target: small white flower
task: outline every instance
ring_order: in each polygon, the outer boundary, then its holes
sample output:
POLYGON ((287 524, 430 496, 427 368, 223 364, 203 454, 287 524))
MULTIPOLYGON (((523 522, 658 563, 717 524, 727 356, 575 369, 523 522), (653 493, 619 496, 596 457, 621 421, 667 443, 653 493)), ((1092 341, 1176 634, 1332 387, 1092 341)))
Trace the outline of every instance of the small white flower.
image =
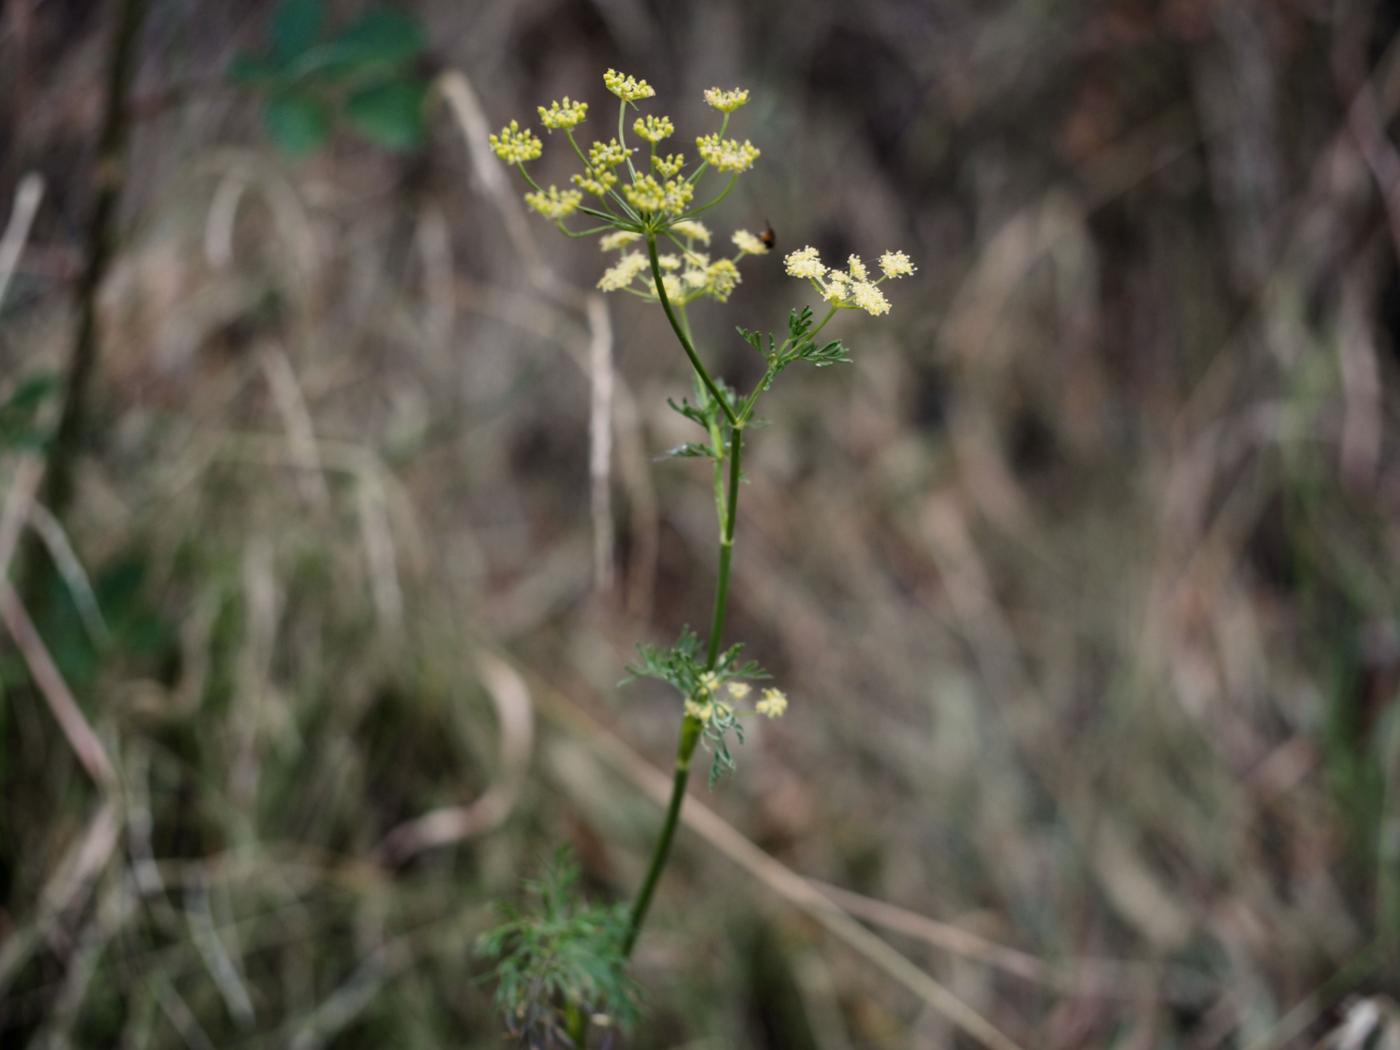
POLYGON ((697 220, 681 220, 671 225, 672 231, 687 239, 698 241, 703 244, 708 245, 711 239, 711 231, 701 222, 697 220))
POLYGON ((762 255, 768 252, 769 248, 757 235, 745 230, 738 230, 733 233, 731 240, 742 254, 762 255))
POLYGON ((789 701, 784 692, 776 688, 767 688, 763 690, 761 698, 756 705, 757 712, 771 719, 775 719, 782 716, 789 705, 789 701))
POLYGON ((825 301, 841 306, 848 305, 852 294, 852 284, 850 276, 846 272, 832 270, 826 276, 822 292, 822 296, 825 301))
POLYGON ((827 267, 821 262, 818 250, 814 247, 806 246, 788 254, 785 258, 785 268, 788 275, 803 279, 819 279, 827 273, 827 267))
POLYGON ((599 245, 601 250, 606 251, 616 250, 641 240, 641 235, 635 232, 622 230, 607 234, 600 238, 599 245))
POLYGON ((892 307, 882 292, 873 284, 863 281, 856 281, 852 287, 851 296, 856 306, 873 316, 878 316, 889 312, 892 307))
POLYGON ((647 257, 636 251, 623 255, 616 264, 606 270, 596 286, 602 291, 615 291, 623 289, 632 283, 636 277, 649 267, 647 257))
POLYGON ((706 270, 706 294, 720 302, 725 302, 741 279, 737 266, 730 259, 722 258, 709 265, 706 270))
POLYGON ((912 275, 916 269, 906 253, 902 251, 887 251, 880 256, 879 267, 887 278, 898 278, 912 275))

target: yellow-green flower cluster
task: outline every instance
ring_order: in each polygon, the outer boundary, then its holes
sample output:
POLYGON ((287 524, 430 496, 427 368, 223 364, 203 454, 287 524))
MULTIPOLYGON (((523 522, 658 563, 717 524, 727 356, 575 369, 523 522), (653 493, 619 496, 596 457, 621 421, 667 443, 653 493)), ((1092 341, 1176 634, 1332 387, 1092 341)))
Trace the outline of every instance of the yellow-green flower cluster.
MULTIPOLYGON (((702 298, 725 302, 742 279, 737 263, 746 253, 742 250, 732 257, 714 259, 700 248, 710 245, 713 233, 699 220, 680 220, 670 226, 669 235, 676 240, 679 252, 659 253, 658 263, 667 297, 674 306, 682 306, 702 298)), ((605 271, 597 286, 604 291, 626 291, 652 301, 658 300, 648 258, 638 250, 623 255, 605 271)), ((627 231, 617 231, 600 238, 600 248, 605 251, 617 251, 637 243, 641 235, 627 231)))
POLYGON ((906 253, 902 251, 887 251, 880 256, 879 263, 880 268, 886 278, 896 278, 913 275, 915 268, 906 253))
POLYGON ((715 87, 704 90, 704 98, 707 104, 720 112, 731 113, 747 103, 749 96, 749 90, 737 88, 728 91, 715 87))
POLYGON ((639 118, 634 122, 633 129, 638 136, 653 144, 660 142, 674 133, 675 129, 674 125, 670 118, 666 116, 647 115, 639 118))
POLYGON ((718 133, 697 138, 697 148, 703 160, 719 170, 737 174, 749 170, 760 155, 760 150, 747 140, 741 143, 735 139, 721 139, 718 133))
POLYGON ((827 272, 827 267, 821 262, 818 250, 810 245, 790 253, 784 258, 785 268, 788 275, 803 279, 820 280, 827 272))
POLYGON ((662 153, 658 146, 676 134, 675 122, 666 115, 641 113, 628 125, 624 119, 627 107, 656 95, 649 82, 610 68, 603 77, 606 88, 621 100, 617 136, 586 145, 575 136, 589 114, 589 104, 567 96, 536 107, 542 128, 563 133, 582 166, 569 176, 569 188, 540 185, 524 167, 541 156, 542 144, 535 132, 513 121, 490 138, 491 148, 504 161, 518 167, 529 187, 525 204, 574 237, 605 233, 639 235, 651 240, 669 237, 686 243, 659 277, 629 258, 612 265, 598 286, 658 298, 658 283, 681 304, 702 296, 724 300, 739 283, 738 261, 746 256, 766 254, 767 249, 756 235, 741 230, 734 237, 738 252, 728 259, 713 259, 695 249, 709 247, 709 232, 692 217, 720 202, 732 187, 732 180, 712 199, 699 198, 702 171, 712 167, 733 176, 751 169, 760 152, 750 141, 722 137, 733 112, 748 102, 748 90, 712 88, 705 93, 707 103, 726 115, 719 131, 696 139, 703 162, 686 176, 686 156, 680 152, 662 153), (571 229, 563 220, 576 215, 585 215, 595 223, 589 229, 571 229), (645 165, 635 157, 637 150, 626 142, 629 133, 647 143, 645 165))
POLYGON ((617 182, 617 176, 611 171, 604 168, 595 168, 589 167, 582 173, 577 173, 571 176, 571 182, 581 190, 599 197, 604 197, 607 193, 617 182))
POLYGON ((627 288, 649 268, 648 258, 640 252, 633 251, 622 256, 617 263, 605 271, 597 286, 601 291, 618 291, 627 288))
MULTIPOLYGON (((698 684, 697 695, 685 701, 685 715, 707 722, 717 714, 728 717, 734 713, 736 703, 747 698, 752 691, 749 684, 739 681, 730 681, 725 684, 722 692, 718 675, 713 672, 704 672, 698 684)), ((757 713, 771 719, 779 718, 784 714, 789 704, 788 698, 782 690, 775 688, 765 688, 755 706, 757 713)))
POLYGON ((849 256, 845 270, 830 268, 823 263, 816 247, 806 246, 788 254, 784 260, 786 272, 791 276, 811 282, 826 302, 839 309, 861 309, 875 317, 889 312, 892 307, 878 285, 889 279, 913 275, 915 268, 906 254, 900 251, 887 251, 880 257, 879 264, 883 276, 872 281, 867 267, 858 255, 849 256))
POLYGON ((615 137, 605 142, 596 141, 590 146, 588 158, 590 166, 595 169, 615 168, 623 164, 634 151, 621 145, 615 137))
POLYGON ((540 158, 542 150, 542 142, 532 131, 520 129, 517 121, 513 120, 497 134, 490 135, 489 140, 492 149, 500 159, 511 164, 518 164, 540 158))
POLYGON ((561 220, 576 211, 582 200, 582 194, 575 190, 560 191, 556 186, 551 185, 546 191, 528 193, 525 197, 526 204, 533 210, 553 221, 561 220))
POLYGON ((652 165, 660 176, 668 179, 677 176, 684 166, 684 154, 675 153, 666 155, 654 154, 651 158, 652 165))
POLYGON ((773 719, 781 717, 786 711, 789 704, 788 698, 782 690, 775 688, 765 688, 760 699, 755 706, 758 713, 773 719))
POLYGON ((537 107, 541 123, 549 130, 568 130, 583 122, 586 117, 588 106, 586 102, 573 102, 566 95, 562 101, 554 100, 548 108, 541 106, 537 107))
POLYGON ((766 243, 757 235, 745 230, 736 230, 732 236, 732 242, 739 250, 741 255, 763 255, 768 253, 770 249, 766 243))
POLYGON ((634 208, 643 213, 667 213, 679 216, 692 201, 694 193, 694 185, 688 181, 675 178, 669 179, 662 183, 650 174, 637 175, 633 183, 623 185, 623 195, 634 208))
POLYGON ((655 91, 646 80, 639 80, 629 75, 625 75, 613 69, 608 69, 604 75, 605 88, 625 102, 635 102, 655 95, 655 91))
POLYGON ((622 230, 609 233, 600 238, 600 248, 605 251, 615 250, 637 242, 641 239, 641 235, 635 232, 622 230))
POLYGON ((705 245, 709 245, 711 238, 711 232, 702 222, 695 220, 682 220, 673 224, 671 228, 674 233, 690 241, 696 241, 705 245))

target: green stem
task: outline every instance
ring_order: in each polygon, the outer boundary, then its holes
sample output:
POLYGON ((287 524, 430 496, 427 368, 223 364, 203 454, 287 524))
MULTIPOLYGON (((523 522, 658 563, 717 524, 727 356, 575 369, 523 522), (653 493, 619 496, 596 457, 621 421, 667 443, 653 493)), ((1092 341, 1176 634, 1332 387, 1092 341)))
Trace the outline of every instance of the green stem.
POLYGON ((814 339, 835 315, 837 311, 837 306, 830 306, 827 313, 818 325, 807 334, 807 339, 814 339))
POLYGON ((719 654, 726 615, 729 584, 741 473, 743 423, 731 425, 728 456, 728 485, 724 508, 724 519, 720 542, 718 571, 711 628, 708 640, 706 670, 713 670, 719 654))
POLYGON ((575 1003, 568 1003, 565 1008, 565 1014, 567 1034, 573 1046, 578 1050, 582 1050, 586 1047, 588 1026, 588 1015, 575 1003))
MULTIPOLYGON (((688 178, 688 181, 693 184, 697 182, 700 177, 709 166, 709 161, 703 161, 691 174, 688 178)), ((722 139, 727 130, 732 113, 724 113, 718 135, 722 139)))
POLYGON ((661 833, 656 845, 647 874, 631 910, 628 929, 622 948, 624 959, 630 956, 648 912, 657 884, 669 858, 670 849, 678 823, 689 775, 691 757, 700 738, 703 725, 699 719, 687 715, 683 721, 676 754, 672 791, 661 833))
MULTIPOLYGON (((630 956, 644 922, 661 875, 667 863, 684 800, 692 756, 701 737, 702 720, 686 715, 683 720, 675 761, 672 791, 662 828, 645 878, 630 914, 628 930, 623 946, 624 959, 630 956)), ((718 658, 726 614, 734 535, 737 518, 743 426, 739 425, 730 429, 728 486, 720 544, 718 572, 710 637, 708 643, 706 670, 712 670, 718 658)))
POLYGON ((627 110, 627 102, 620 99, 618 123, 618 142, 625 152, 626 165, 634 185, 637 178, 635 168, 630 159, 630 154, 626 153, 625 126, 625 118, 627 110))
POLYGON ((732 176, 720 194, 705 204, 685 214, 681 219, 690 219, 720 204, 729 194, 737 182, 737 174, 732 176))
MULTIPOLYGON (((629 957, 640 933, 661 875, 667 863, 684 801, 693 753, 701 738, 704 722, 687 714, 683 719, 676 753, 672 791, 659 838, 653 852, 646 876, 630 913, 628 930, 623 945, 624 958, 629 957)), ((730 414, 728 453, 728 482, 722 512, 718 570, 710 635, 707 644, 706 670, 713 670, 718 659, 726 616, 739 494, 744 425, 730 414)), ((654 235, 648 234, 648 243, 654 277, 666 312, 701 381, 727 412, 728 408, 699 362, 690 343, 687 324, 681 324, 665 298, 657 258, 654 235)))
POLYGON ((617 228, 612 224, 605 224, 597 226, 581 231, 573 231, 569 229, 561 221, 555 224, 561 232, 571 238, 580 238, 589 236, 607 230, 611 230, 617 228))
POLYGON ((679 320, 665 289, 659 262, 655 233, 648 231, 647 236, 647 246, 655 287, 664 312, 693 368, 708 392, 716 401, 731 425, 737 421, 734 411, 715 383, 700 359, 691 340, 679 320))

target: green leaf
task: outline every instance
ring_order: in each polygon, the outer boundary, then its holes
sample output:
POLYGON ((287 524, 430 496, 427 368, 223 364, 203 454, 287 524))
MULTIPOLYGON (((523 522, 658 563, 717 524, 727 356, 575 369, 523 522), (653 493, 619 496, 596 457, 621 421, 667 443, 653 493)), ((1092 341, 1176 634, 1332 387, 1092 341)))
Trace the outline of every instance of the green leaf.
POLYGON ((671 409, 686 418, 696 423, 703 428, 708 428, 710 417, 703 411, 690 403, 687 399, 683 399, 679 404, 669 397, 666 402, 671 409))
POLYGON ((688 442, 672 448, 663 453, 660 458, 717 458, 714 451, 709 445, 695 442, 688 442))
POLYGON ((284 93, 271 96, 264 109, 264 121, 268 132, 282 151, 295 156, 302 156, 319 147, 329 135, 331 123, 328 107, 320 98, 308 93, 284 93))
POLYGON ((49 434, 37 426, 37 416, 45 401, 59 390, 58 378, 46 372, 25 379, 7 399, 0 403, 0 450, 17 449, 41 451, 47 443, 49 434))
POLYGON ((796 310, 791 311, 789 318, 789 325, 790 339, 795 343, 801 341, 812 326, 812 311, 810 307, 804 306, 800 311, 796 310))
POLYGON ((820 346, 810 342, 798 348, 796 356, 818 367, 824 367, 841 363, 850 363, 851 359, 847 350, 840 341, 832 341, 820 346))
POLYGON ((409 15, 390 9, 379 8, 371 10, 341 33, 324 48, 318 50, 318 64, 328 76, 354 75, 371 69, 397 66, 414 58, 426 48, 426 38, 420 23, 409 15))
POLYGON ((283 64, 307 51, 315 43, 320 31, 322 20, 322 0, 282 0, 273 14, 269 33, 274 57, 283 64))
POLYGON ((57 393, 59 386, 58 377, 50 373, 38 373, 21 382, 0 410, 4 412, 23 412, 32 417, 33 412, 49 397, 57 393))
MULTIPOLYGON (((742 327, 737 327, 736 330, 744 340, 756 350, 763 354, 763 343, 764 333, 758 331, 746 329, 742 327)), ((773 337, 769 334, 768 339, 770 351, 773 343, 773 337)))
POLYGON ((240 54, 229 64, 228 77, 233 83, 252 87, 266 86, 276 81, 283 74, 280 65, 266 58, 248 54, 240 54))
POLYGON ((348 122, 364 137, 377 144, 393 150, 410 150, 420 145, 424 136, 424 100, 427 86, 420 82, 396 79, 360 89, 351 94, 346 102, 345 115, 348 122))

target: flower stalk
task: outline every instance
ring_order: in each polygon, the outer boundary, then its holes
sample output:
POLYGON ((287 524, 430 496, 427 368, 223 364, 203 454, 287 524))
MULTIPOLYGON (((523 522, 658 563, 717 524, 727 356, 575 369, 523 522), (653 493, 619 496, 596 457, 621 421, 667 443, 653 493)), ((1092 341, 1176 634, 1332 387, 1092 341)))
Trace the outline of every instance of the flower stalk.
MULTIPOLYGON (((740 337, 764 358, 763 378, 743 399, 708 368, 696 348, 686 307, 703 299, 725 303, 741 280, 740 264, 770 254, 774 235, 734 231, 734 255, 714 257, 711 231, 695 217, 721 204, 761 154, 750 141, 726 138, 733 113, 748 101, 748 90, 709 88, 704 100, 723 116, 718 131, 694 139, 699 161, 687 175, 685 155, 657 148, 675 133, 675 122, 663 115, 637 115, 631 130, 649 145, 642 153, 627 145, 627 111, 656 93, 647 82, 608 69, 603 83, 618 100, 617 137, 582 148, 573 130, 586 119, 588 103, 565 98, 537 108, 546 131, 562 131, 584 170, 572 177, 573 190, 538 184, 524 167, 541 156, 542 140, 514 120, 490 139, 494 152, 521 174, 529 188, 525 202, 569 237, 600 236, 600 249, 617 254, 596 285, 603 291, 620 291, 660 306, 695 376, 697 404, 669 402, 672 408, 703 431, 706 440, 677 446, 668 455, 712 459, 719 548, 708 636, 703 641, 688 627, 670 648, 643 644, 628 671, 631 678, 656 678, 671 685, 682 700, 670 798, 644 878, 629 909, 564 911, 575 926, 516 918, 487 940, 500 959, 498 1001, 508 1017, 535 1017, 552 1010, 557 1024, 576 1047, 584 1047, 593 1015, 625 1016, 632 1006, 626 969, 671 856, 696 750, 702 745, 711 753, 710 787, 736 767, 730 741, 742 743, 751 683, 769 677, 755 661, 740 661, 741 644, 725 645, 745 438, 760 399, 787 366, 800 362, 822 367, 851 360, 840 341, 819 342, 818 336, 839 311, 856 310, 878 317, 892 308, 879 287, 885 280, 912 275, 915 268, 903 252, 884 252, 876 278, 857 255, 850 256, 845 269, 828 267, 810 245, 784 257, 785 272, 805 282, 827 307, 819 323, 809 306, 790 312, 785 337, 739 328, 740 337), (587 926, 575 916, 584 916, 598 932, 593 942, 570 944, 572 953, 585 946, 592 966, 560 975, 560 928, 572 935, 587 926), (694 204, 701 176, 712 170, 727 178, 718 193, 701 205, 694 204), (599 224, 575 231, 567 224, 577 211, 599 224), (553 988, 544 1007, 529 998, 528 988, 553 988), (597 206, 583 205, 587 193, 597 206)), ((781 718, 790 703, 782 689, 765 687, 752 705, 754 715, 781 718)))

